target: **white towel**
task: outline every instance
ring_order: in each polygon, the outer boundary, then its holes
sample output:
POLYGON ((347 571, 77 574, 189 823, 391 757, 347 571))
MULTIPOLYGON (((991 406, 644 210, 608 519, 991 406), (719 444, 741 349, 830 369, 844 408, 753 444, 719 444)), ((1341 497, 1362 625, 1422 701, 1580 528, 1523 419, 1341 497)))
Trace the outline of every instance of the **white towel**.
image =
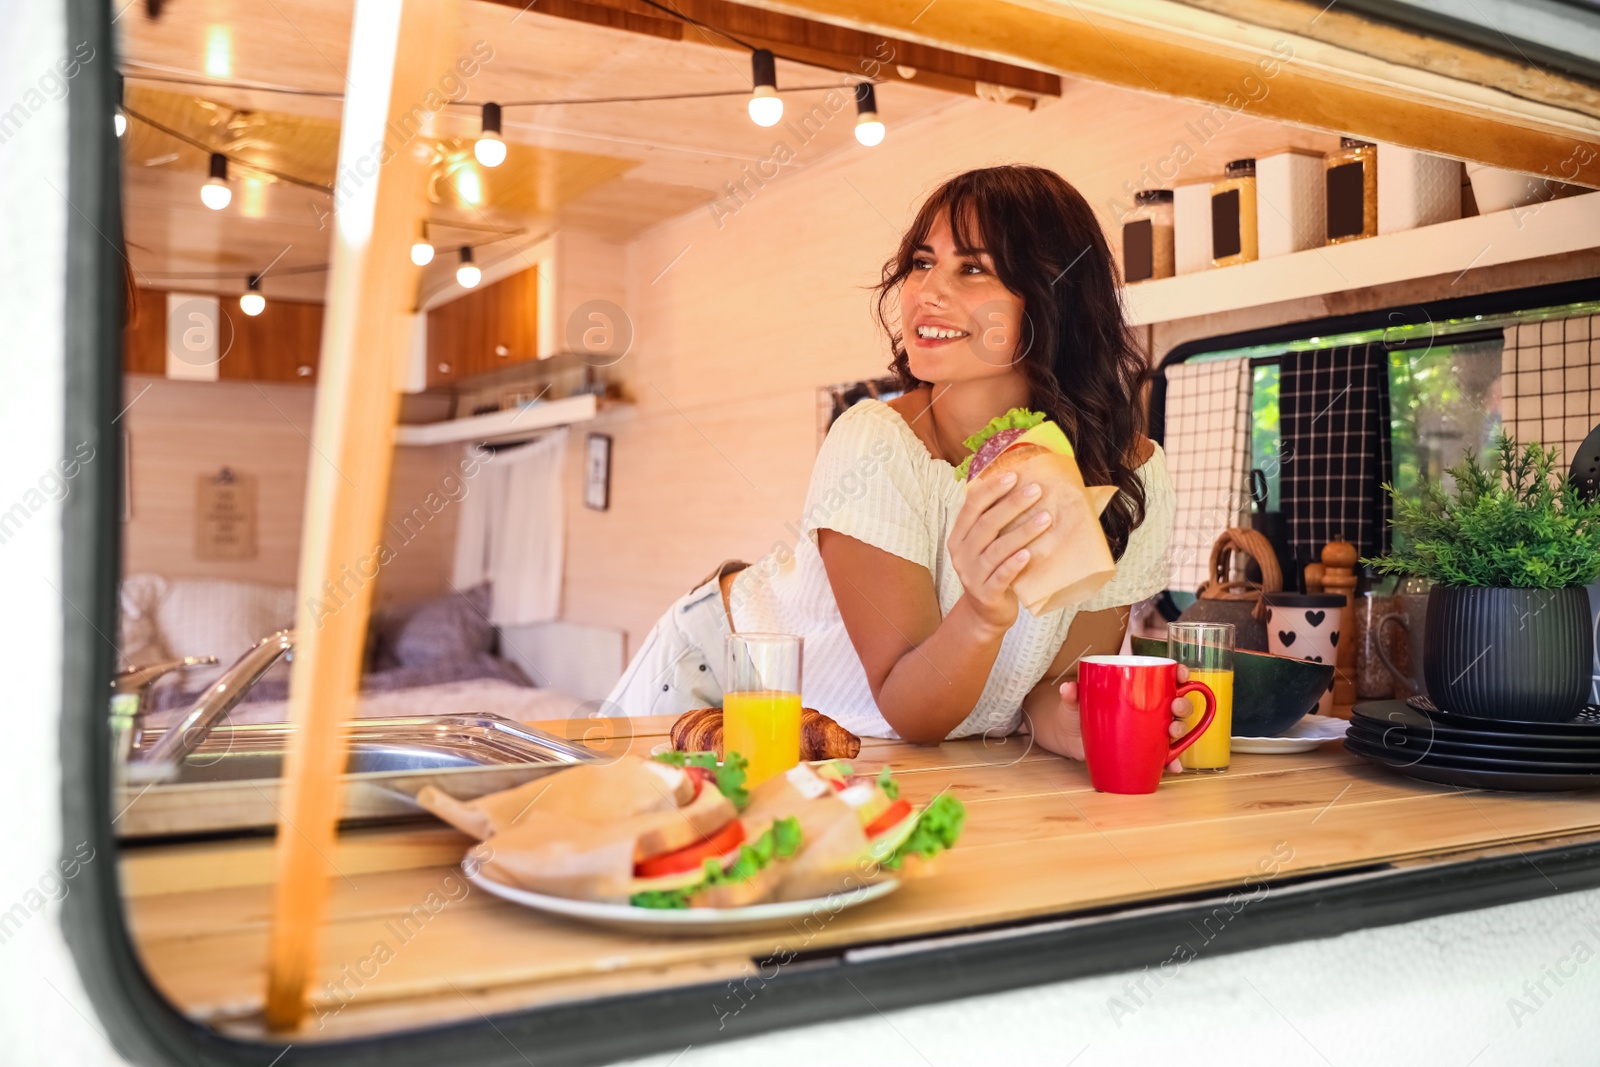
POLYGON ((568 429, 558 427, 526 445, 499 451, 477 480, 476 490, 465 497, 458 525, 453 580, 458 589, 467 589, 486 580, 492 584, 491 622, 504 626, 551 621, 559 618, 565 542, 563 479, 568 429))

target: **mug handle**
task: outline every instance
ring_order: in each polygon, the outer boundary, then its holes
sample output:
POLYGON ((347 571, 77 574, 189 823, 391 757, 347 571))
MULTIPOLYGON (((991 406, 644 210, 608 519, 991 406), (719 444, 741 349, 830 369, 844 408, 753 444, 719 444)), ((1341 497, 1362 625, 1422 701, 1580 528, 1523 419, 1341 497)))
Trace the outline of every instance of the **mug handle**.
MULTIPOLYGON (((1411 634, 1408 620, 1403 614, 1393 613, 1380 617, 1377 627, 1377 650, 1379 657, 1394 679, 1412 689, 1421 692, 1424 687, 1418 684, 1414 679, 1403 672, 1395 665, 1383 640, 1384 626, 1392 620, 1407 633, 1409 645, 1411 634)), ((1414 654, 1412 659, 1418 658, 1414 654)))
POLYGON ((1168 762, 1176 758, 1196 741, 1200 736, 1212 723, 1216 714, 1216 701, 1214 693, 1206 684, 1199 682, 1188 682, 1176 688, 1174 698, 1194 692, 1202 693, 1206 703, 1205 711, 1199 723, 1178 739, 1169 743, 1168 762))

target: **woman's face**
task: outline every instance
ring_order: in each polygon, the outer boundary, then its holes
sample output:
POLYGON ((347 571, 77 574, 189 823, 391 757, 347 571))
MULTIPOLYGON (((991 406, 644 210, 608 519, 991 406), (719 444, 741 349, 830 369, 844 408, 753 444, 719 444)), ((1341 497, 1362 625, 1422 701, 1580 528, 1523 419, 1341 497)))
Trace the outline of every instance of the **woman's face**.
MULTIPOLYGON (((913 255, 911 270, 901 285, 900 302, 902 336, 912 374, 924 382, 950 383, 1021 373, 1015 366, 1025 352, 1022 299, 1007 289, 995 274, 992 257, 982 248, 956 248, 946 212, 941 214, 913 255)), ((969 226, 968 239, 976 237, 969 226)))

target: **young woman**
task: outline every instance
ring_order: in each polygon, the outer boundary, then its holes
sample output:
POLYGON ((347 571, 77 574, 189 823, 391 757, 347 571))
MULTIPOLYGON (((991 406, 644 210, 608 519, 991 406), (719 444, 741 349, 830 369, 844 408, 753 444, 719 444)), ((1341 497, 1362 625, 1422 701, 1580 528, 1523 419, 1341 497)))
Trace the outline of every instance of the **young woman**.
POLYGON ((731 629, 804 635, 803 700, 858 734, 921 742, 1029 729, 1044 748, 1082 759, 1074 678, 1081 656, 1115 653, 1123 642, 1129 606, 1164 588, 1174 498, 1160 448, 1141 435, 1143 362, 1124 323, 1112 253, 1087 202, 1057 174, 1034 166, 1007 166, 971 171, 948 181, 928 199, 883 271, 876 302, 904 394, 888 402, 862 400, 838 418, 818 453, 796 547, 781 546, 752 566, 728 561, 663 615, 608 700, 627 714, 672 713, 721 703, 722 639, 731 629), (1099 520, 1118 564, 1114 578, 1087 601, 1036 617, 1021 608, 1011 586, 1052 517, 1037 505, 1039 489, 1010 475, 964 483, 954 470, 970 453, 962 441, 1014 406, 1043 412, 1068 435, 1086 482, 1121 489, 1099 520))

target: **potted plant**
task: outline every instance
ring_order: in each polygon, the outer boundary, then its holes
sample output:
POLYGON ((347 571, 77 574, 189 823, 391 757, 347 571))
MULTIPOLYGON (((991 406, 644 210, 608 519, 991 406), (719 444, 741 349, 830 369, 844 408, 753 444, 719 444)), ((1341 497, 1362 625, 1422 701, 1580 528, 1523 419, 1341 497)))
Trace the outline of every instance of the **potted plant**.
POLYGON ((1394 501, 1395 552, 1371 561, 1383 573, 1414 575, 1431 580, 1423 655, 1424 677, 1430 699, 1443 710, 1477 717, 1551 722, 1569 720, 1585 702, 1590 688, 1594 638, 1586 585, 1600 578, 1600 502, 1584 499, 1556 466, 1559 451, 1531 443, 1520 449, 1507 435, 1499 435, 1492 464, 1485 468, 1470 450, 1450 472, 1455 482, 1453 495, 1426 479, 1416 500, 1403 497, 1391 486, 1385 486, 1394 501))

